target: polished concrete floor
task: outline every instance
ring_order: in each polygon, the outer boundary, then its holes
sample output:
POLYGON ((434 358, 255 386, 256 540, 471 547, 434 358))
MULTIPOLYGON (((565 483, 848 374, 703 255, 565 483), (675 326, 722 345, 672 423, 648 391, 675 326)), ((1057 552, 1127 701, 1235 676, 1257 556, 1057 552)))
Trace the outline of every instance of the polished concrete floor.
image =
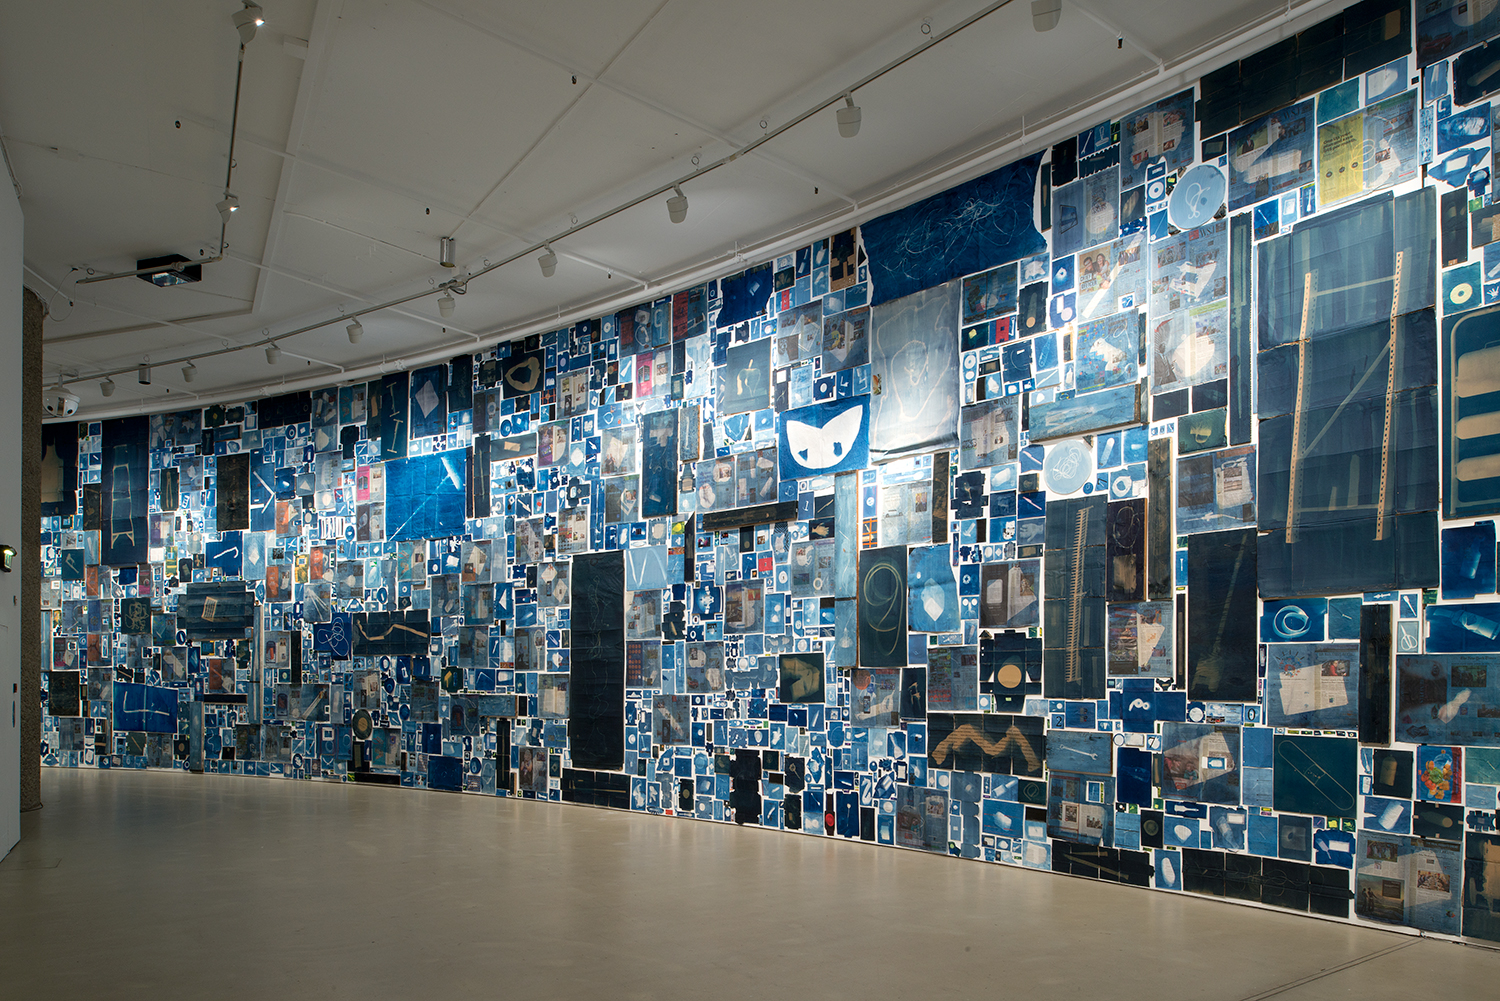
POLYGON ((279 998, 492 997, 620 999, 965 998, 1017 996, 1166 999, 1478 998, 1500 996, 1500 952, 1206 900, 833 840, 567 806, 347 785, 163 773, 46 770, 43 775, 44 810, 23 817, 23 840, 0 865, 0 998, 279 998))

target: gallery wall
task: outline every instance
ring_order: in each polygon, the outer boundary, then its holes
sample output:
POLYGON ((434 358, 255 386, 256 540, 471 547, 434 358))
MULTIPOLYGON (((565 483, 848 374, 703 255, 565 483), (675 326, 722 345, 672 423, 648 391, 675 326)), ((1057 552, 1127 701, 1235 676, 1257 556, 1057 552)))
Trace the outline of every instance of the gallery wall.
MULTIPOLYGON (((10 278, 0 293, 0 390, 0 426, 10 430, 0 437, 0 468, 15 470, 22 467, 22 373, 23 369, 22 274, 24 239, 24 217, 15 187, 0 189, 0 273, 10 278)), ((15 559, 10 573, 0 569, 0 858, 19 841, 20 785, 20 746, 21 615, 19 605, 22 557, 15 559)), ((10 475, 0 486, 0 545, 20 552, 22 499, 20 477, 10 475)))
POLYGON ((889 845, 1470 939, 1500 940, 1500 622, 1494 516, 1500 509, 1500 206, 1492 205, 1492 139, 1500 134, 1500 15, 1438 0, 1419 8, 1371 0, 1206 77, 1190 88, 938 195, 758 266, 621 312, 381 380, 195 410, 44 428, 43 558, 54 625, 44 698, 44 760, 53 766, 162 769, 361 782, 602 806, 889 845))

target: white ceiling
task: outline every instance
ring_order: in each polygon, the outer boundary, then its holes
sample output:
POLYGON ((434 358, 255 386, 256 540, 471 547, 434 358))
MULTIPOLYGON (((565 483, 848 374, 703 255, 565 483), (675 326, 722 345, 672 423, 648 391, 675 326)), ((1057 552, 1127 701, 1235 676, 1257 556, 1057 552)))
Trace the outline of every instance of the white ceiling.
POLYGON ((855 139, 839 138, 831 106, 726 165, 683 183, 691 207, 685 224, 669 224, 663 194, 556 241, 558 273, 546 280, 530 255, 473 280, 447 325, 430 296, 364 316, 364 340, 351 346, 341 321, 285 339, 274 367, 259 350, 266 338, 412 293, 456 276, 437 265, 439 237, 455 236, 461 277, 690 174, 776 129, 991 5, 992 0, 594 0, 263 0, 267 22, 246 49, 232 188, 243 206, 228 226, 226 260, 205 266, 202 283, 163 289, 133 278, 75 286, 80 276, 133 269, 138 258, 176 253, 195 258, 216 252, 239 40, 229 20, 239 0, 128 0, 0 4, 0 124, 26 212, 26 284, 51 302, 45 333, 46 378, 68 380, 85 417, 179 407, 367 376, 399 360, 463 352, 730 272, 1013 159, 1103 115, 1128 111, 1344 5, 1308 0, 1287 27, 1282 0, 1066 0, 1057 30, 1035 34, 1027 0, 1013 0, 856 91, 864 126, 855 139), (184 384, 179 359, 241 345, 245 349, 198 360, 195 382, 184 384), (97 385, 105 372, 130 372, 107 401, 97 385), (157 366, 151 386, 138 386, 133 369, 146 357, 157 366))

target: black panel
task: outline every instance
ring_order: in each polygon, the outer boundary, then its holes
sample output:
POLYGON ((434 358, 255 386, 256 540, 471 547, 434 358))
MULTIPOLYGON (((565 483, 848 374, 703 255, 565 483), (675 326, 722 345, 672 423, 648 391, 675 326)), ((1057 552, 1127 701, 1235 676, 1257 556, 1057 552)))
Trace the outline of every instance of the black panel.
MULTIPOLYGON (((731 767, 731 794, 730 803, 734 822, 742 825, 747 823, 758 824, 761 818, 761 801, 760 790, 762 769, 760 755, 755 749, 736 749, 731 767)), ((831 818, 834 812, 831 804, 826 810, 831 818)), ((830 804, 834 796, 831 792, 827 794, 830 804)))
POLYGON ((573 764, 584 768, 620 771, 624 764, 625 677, 624 664, 624 553, 617 551, 580 554, 573 558, 571 613, 570 713, 568 727, 573 764))
POLYGON ((241 453, 219 456, 216 460, 216 481, 215 485, 217 502, 216 527, 219 532, 250 529, 249 504, 250 453, 241 453))
POLYGON ((721 511, 706 512, 701 514, 701 530, 706 532, 721 531, 777 522, 796 520, 798 512, 798 505, 796 501, 783 502, 721 511))
POLYGON ((1174 563, 1173 520, 1175 505, 1172 488, 1172 456, 1170 439, 1164 436, 1149 441, 1147 469, 1148 494, 1147 505, 1147 586, 1149 599, 1155 601, 1170 599, 1173 592, 1174 563))
POLYGON ((1188 537, 1188 692, 1190 699, 1255 703, 1257 696, 1257 547, 1255 530, 1247 529, 1196 535, 1188 537))
POLYGON ((256 409, 258 425, 261 431, 310 421, 312 409, 311 392, 300 392, 265 398, 257 403, 256 409))
POLYGON ((1249 212, 1233 216, 1230 227, 1229 391, 1229 441, 1231 445, 1245 444, 1251 441, 1254 419, 1252 391, 1255 356, 1253 352, 1252 265, 1253 223, 1249 212))
POLYGON ((447 408, 450 412, 470 409, 472 407, 473 359, 471 355, 466 354, 453 357, 450 361, 450 376, 447 386, 447 408))
POLYGON ((41 517, 72 517, 77 510, 77 499, 79 424, 68 422, 42 425, 41 492, 41 517))
POLYGON ((352 618, 354 632, 352 650, 353 656, 410 655, 425 655, 428 651, 430 632, 429 614, 425 611, 355 613, 352 618))
POLYGON ((1391 735, 1391 701, 1392 687, 1391 670, 1392 636, 1391 618, 1392 606, 1385 604, 1371 604, 1361 606, 1360 631, 1359 737, 1362 743, 1389 744, 1391 735))
POLYGON ((1366 0, 1344 10, 1344 78, 1348 79, 1384 65, 1412 51, 1411 6, 1406 0, 1366 0))
POLYGON ((593 771, 563 768, 561 780, 561 796, 564 801, 621 809, 629 809, 629 776, 619 773, 593 771))
POLYGON ((191 641, 244 638, 253 626, 256 605, 254 592, 247 589, 245 581, 188 583, 178 606, 178 623, 191 641))
POLYGON ((146 562, 148 549, 147 515, 148 501, 148 453, 149 417, 139 416, 102 422, 102 464, 100 490, 101 563, 110 567, 146 562))
POLYGON ((1105 623, 1107 502, 1103 496, 1048 502, 1045 513, 1044 594, 1044 695, 1049 698, 1092 699, 1105 698, 1105 623))

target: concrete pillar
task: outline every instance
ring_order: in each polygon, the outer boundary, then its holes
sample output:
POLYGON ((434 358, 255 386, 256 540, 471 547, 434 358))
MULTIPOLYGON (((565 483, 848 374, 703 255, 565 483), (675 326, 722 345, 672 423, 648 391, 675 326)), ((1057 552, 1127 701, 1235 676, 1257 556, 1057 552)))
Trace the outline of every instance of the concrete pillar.
POLYGON ((17 559, 21 577, 21 663, 20 800, 22 813, 42 808, 40 785, 41 712, 40 707, 42 644, 40 621, 40 480, 42 395, 44 378, 43 363, 43 322, 46 303, 30 289, 23 291, 23 351, 21 439, 22 527, 17 559))

